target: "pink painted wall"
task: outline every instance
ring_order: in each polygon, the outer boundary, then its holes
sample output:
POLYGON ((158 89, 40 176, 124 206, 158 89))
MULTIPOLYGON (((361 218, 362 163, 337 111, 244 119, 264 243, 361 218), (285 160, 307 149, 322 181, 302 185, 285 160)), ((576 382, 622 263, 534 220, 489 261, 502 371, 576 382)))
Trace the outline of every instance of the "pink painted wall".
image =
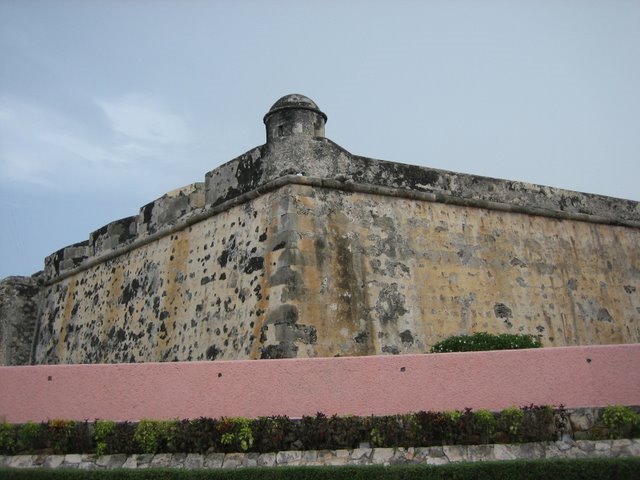
POLYGON ((0 416, 10 422, 39 421, 55 418, 83 420, 103 419, 124 420, 234 416, 252 417, 274 415, 303 416, 318 412, 361 415, 402 413, 423 410, 460 409, 464 407, 498 409, 513 405, 538 404, 563 404, 570 407, 617 404, 640 405, 640 344, 555 348, 510 351, 420 355, 306 359, 98 365, 77 365, 0 367, 0 416))

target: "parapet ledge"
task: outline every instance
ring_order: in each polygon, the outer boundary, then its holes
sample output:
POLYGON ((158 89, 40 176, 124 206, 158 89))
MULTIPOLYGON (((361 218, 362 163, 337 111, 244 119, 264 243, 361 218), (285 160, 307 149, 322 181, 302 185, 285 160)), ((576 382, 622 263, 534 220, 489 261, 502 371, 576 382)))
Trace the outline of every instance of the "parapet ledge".
POLYGON ((422 193, 435 195, 434 201, 494 209, 517 211, 530 214, 628 226, 640 227, 640 202, 601 195, 572 191, 560 188, 529 183, 454 172, 357 156, 354 155, 349 174, 353 182, 401 189, 413 194, 422 193))
POLYGON ((290 136, 275 139, 264 145, 255 148, 207 173, 204 182, 195 183, 170 192, 141 208, 139 214, 110 223, 92 233, 88 240, 65 247, 45 259, 45 283, 51 283, 76 271, 109 259, 229 208, 287 184, 295 184, 403 198, 566 219, 640 228, 640 202, 514 181, 477 176, 353 155, 326 137, 290 136))
POLYGON ((89 239, 63 248, 59 250, 45 259, 45 276, 47 280, 51 280, 58 276, 71 271, 95 259, 106 257, 137 241, 151 236, 179 223, 186 217, 203 208, 205 196, 204 191, 205 183, 199 182, 174 190, 151 202, 141 208, 139 214, 123 218, 110 223, 91 233, 89 239))

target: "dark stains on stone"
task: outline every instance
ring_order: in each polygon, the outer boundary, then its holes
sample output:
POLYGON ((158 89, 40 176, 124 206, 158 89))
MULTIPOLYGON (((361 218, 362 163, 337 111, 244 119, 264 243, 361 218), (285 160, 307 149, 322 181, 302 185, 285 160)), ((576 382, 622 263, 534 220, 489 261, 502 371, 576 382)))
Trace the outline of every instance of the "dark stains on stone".
POLYGON ((398 355, 400 352, 399 348, 396 346, 394 346, 386 345, 382 347, 382 352, 387 354, 398 355))
POLYGON ((244 269, 244 273, 249 274, 250 274, 257 270, 262 270, 264 266, 264 258, 262 257, 256 256, 258 257, 251 257, 246 264, 244 269))
POLYGON ((511 319, 512 317, 512 310, 503 303, 496 303, 494 306, 494 313, 496 317, 503 320, 507 327, 512 327, 511 319))
POLYGON ((119 301, 122 304, 126 304, 130 302, 137 294, 139 287, 140 289, 140 285, 139 280, 135 279, 125 286, 119 301))
POLYGON ((235 311, 236 307, 236 306, 230 297, 227 297, 224 301, 224 308, 226 313, 229 313, 235 311))
POLYGON ((276 251, 281 249, 285 247, 286 246, 286 242, 285 241, 281 241, 272 248, 272 251, 276 251))
POLYGON ((599 308, 597 316, 597 320, 603 322, 609 322, 609 323, 613 322, 613 319, 609 312, 606 308, 599 308))
POLYGON ((398 291, 398 283, 392 283, 383 287, 376 302, 375 311, 382 323, 396 322, 398 318, 408 312, 405 307, 405 296, 398 291))
POLYGON ((369 333, 366 331, 361 331, 354 337, 354 341, 358 344, 367 344, 367 343, 369 339, 369 333))
POLYGON ((216 346, 212 345, 207 348, 206 353, 206 359, 209 360, 216 360, 217 356, 221 353, 222 353, 216 346))
POLYGON ((527 267, 527 264, 518 258, 516 257, 515 257, 511 259, 510 264, 513 266, 523 267, 527 267))
POLYGON ((156 317, 159 317, 160 313, 159 309, 161 300, 160 297, 156 296, 155 298, 154 296, 152 308, 154 313, 156 317))
POLYGON ((227 250, 223 250, 223 251, 219 257, 218 256, 218 261, 219 265, 223 268, 226 267, 228 261, 229 255, 229 251, 227 250))
POLYGON ((167 338, 168 333, 165 322, 162 322, 159 327, 158 330, 158 338, 162 339, 163 340, 167 338))
POLYGON ((354 180, 359 181, 364 181, 361 177, 374 172, 373 179, 375 183, 382 185, 388 185, 390 179, 394 179, 398 186, 421 191, 429 190, 438 184, 440 177, 440 173, 435 170, 404 164, 376 161, 368 158, 361 157, 357 158, 362 162, 365 169, 361 172, 354 172, 354 180))
POLYGON ((252 155, 248 154, 239 158, 237 162, 237 167, 235 173, 235 177, 237 182, 237 186, 227 188, 226 194, 216 198, 213 204, 214 206, 257 188, 260 184, 263 176, 263 160, 261 156, 254 158, 252 155))
POLYGON ((288 266, 279 268, 271 277, 270 282, 271 287, 285 284, 286 288, 284 295, 284 301, 298 298, 304 295, 305 291, 304 286, 304 280, 301 273, 299 271, 295 270, 288 266))
POLYGON ((278 344, 261 347, 261 358, 293 358, 297 356, 298 348, 296 343, 301 342, 307 344, 317 344, 317 331, 315 326, 297 324, 299 315, 297 307, 292 305, 281 305, 271 312, 268 316, 266 323, 261 332, 261 342, 266 341, 266 334, 267 329, 273 328, 275 332, 275 337, 278 344))
POLYGON ((410 330, 406 330, 402 332, 401 331, 400 336, 402 343, 408 344, 412 344, 414 340, 414 338, 410 330))
POLYGON ((267 320, 267 324, 295 324, 298 320, 298 310, 296 306, 292 305, 281 305, 269 313, 267 320))
POLYGON ((260 348, 261 354, 260 359, 271 359, 294 358, 297 356, 298 347, 295 345, 290 346, 276 345, 268 345, 260 348))
POLYGON ((154 202, 151 202, 142 207, 141 211, 143 218, 143 223, 148 224, 151 222, 153 209, 154 207, 154 202))
POLYGON ((116 339, 120 342, 122 342, 126 340, 126 333, 124 329, 120 328, 117 331, 116 335, 116 339))

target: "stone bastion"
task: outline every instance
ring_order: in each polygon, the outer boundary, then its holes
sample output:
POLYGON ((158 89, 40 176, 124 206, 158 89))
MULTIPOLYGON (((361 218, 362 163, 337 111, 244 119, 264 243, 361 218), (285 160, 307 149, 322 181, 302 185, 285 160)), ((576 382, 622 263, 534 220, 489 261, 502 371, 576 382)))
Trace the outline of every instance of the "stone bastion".
POLYGON ((139 214, 113 222, 91 233, 88 239, 61 249, 45 259, 44 270, 31 277, 9 277, 0 282, 0 364, 63 364, 327 357, 424 353, 436 342, 452 335, 484 331, 495 333, 524 333, 539 336, 544 346, 569 346, 640 342, 640 204, 634 201, 390 162, 354 155, 325 137, 326 116, 310 98, 293 94, 279 99, 264 117, 268 141, 206 174, 204 181, 177 189, 142 207, 139 214))

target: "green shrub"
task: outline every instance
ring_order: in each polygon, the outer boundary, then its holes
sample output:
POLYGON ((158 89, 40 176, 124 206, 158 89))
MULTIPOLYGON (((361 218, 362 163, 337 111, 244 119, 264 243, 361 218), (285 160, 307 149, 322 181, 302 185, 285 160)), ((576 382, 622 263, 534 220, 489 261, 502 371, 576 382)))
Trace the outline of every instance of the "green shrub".
POLYGON ((110 443, 109 441, 114 431, 116 426, 115 422, 106 420, 97 420, 95 423, 93 433, 93 437, 96 444, 96 455, 104 455, 108 453, 115 453, 110 448, 110 443))
POLYGON ((603 414, 603 421, 609 430, 609 434, 611 438, 623 438, 633 436, 638 428, 640 427, 640 415, 627 407, 618 405, 614 405, 605 407, 603 414))
MULTIPOLYGON (((295 448, 291 444, 296 441, 298 436, 296 433, 296 424, 289 418, 285 416, 274 416, 270 417, 261 417, 253 421, 254 443, 254 448, 259 452, 268 452, 276 450, 280 451, 291 450, 295 448)), ((303 448, 307 448, 307 438, 302 443, 303 448)))
POLYGON ((225 430, 220 439, 220 443, 232 451, 247 452, 253 445, 254 439, 250 420, 246 418, 233 418, 231 419, 222 419, 220 423, 220 428, 225 430))
POLYGON ((205 453, 211 448, 215 449, 220 442, 220 435, 217 429, 217 420, 209 418, 201 417, 201 418, 190 420, 182 420, 177 423, 174 437, 172 443, 172 451, 179 452, 205 453))
POLYGON ((54 419, 47 422, 47 427, 50 445, 54 453, 63 454, 70 453, 71 449, 69 448, 74 439, 75 428, 76 424, 74 421, 59 419, 54 419))
POLYGON ((177 422, 173 420, 167 421, 160 421, 144 419, 137 424, 134 435, 134 440, 141 450, 145 453, 152 453, 165 452, 171 449, 175 437, 177 422))
POLYGON ((479 437, 481 443, 490 443, 493 441, 496 430, 497 424, 496 418, 491 411, 484 409, 476 410, 473 415, 474 429, 479 437))
POLYGON ((505 409, 500 412, 498 423, 502 431, 504 431, 512 441, 517 441, 520 437, 520 433, 521 425, 524 414, 522 410, 514 406, 505 409))
POLYGON ((537 348, 541 347, 541 343, 539 339, 531 335, 519 334, 500 334, 496 335, 485 332, 478 332, 471 335, 452 336, 435 344, 431 349, 431 353, 462 352, 481 351, 514 349, 537 348))
MULTIPOLYGON (((288 450, 317 450, 347 448, 357 448, 359 444, 368 442, 372 447, 406 447, 442 445, 548 441, 558 439, 567 428, 568 420, 564 407, 536 406, 530 405, 521 408, 511 407, 496 414, 484 409, 474 412, 470 409, 440 412, 419 412, 414 414, 362 417, 319 414, 298 419, 283 417, 267 417, 251 420, 244 418, 200 419, 176 421, 143 420, 137 424, 99 420, 94 423, 53 420, 45 424, 8 425, 0 423, 0 453, 39 453, 45 451, 60 453, 75 453, 122 454, 171 452, 176 453, 233 452, 270 452, 288 450)), ((604 438, 609 433, 616 437, 636 435, 640 430, 639 415, 625 407, 615 406, 606 408, 603 422, 596 426, 604 433, 598 438, 604 438)))
POLYGON ((0 422, 0 454, 10 454, 14 453, 16 445, 16 438, 15 425, 3 422, 0 422))
POLYGON ((43 429, 40 423, 28 422, 20 426, 18 433, 18 449, 21 451, 35 451, 46 446, 46 442, 43 438, 43 429))
POLYGON ((556 433, 555 414, 553 407, 548 405, 539 406, 529 405, 521 408, 522 414, 520 425, 520 440, 524 442, 541 441, 548 441, 557 440, 559 435, 556 433))

